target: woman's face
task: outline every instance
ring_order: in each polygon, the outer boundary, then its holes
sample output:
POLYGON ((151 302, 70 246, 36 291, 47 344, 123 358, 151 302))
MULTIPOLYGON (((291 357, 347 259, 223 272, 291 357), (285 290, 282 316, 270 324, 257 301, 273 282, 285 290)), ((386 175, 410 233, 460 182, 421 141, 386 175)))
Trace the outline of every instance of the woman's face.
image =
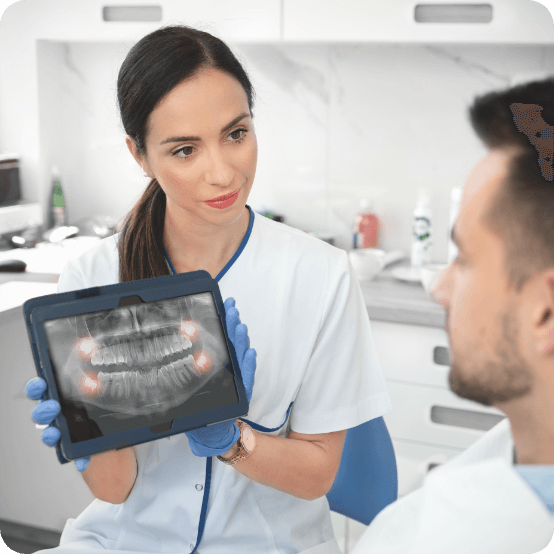
POLYGON ((202 224, 229 225, 239 218, 245 206, 254 178, 257 160, 257 143, 246 94, 240 83, 228 74, 215 70, 202 70, 196 76, 177 85, 168 93, 150 114, 146 139, 146 154, 141 157, 131 139, 127 138, 127 144, 134 157, 148 175, 156 179, 166 194, 169 208, 176 207, 180 217, 187 217, 190 221, 202 224))

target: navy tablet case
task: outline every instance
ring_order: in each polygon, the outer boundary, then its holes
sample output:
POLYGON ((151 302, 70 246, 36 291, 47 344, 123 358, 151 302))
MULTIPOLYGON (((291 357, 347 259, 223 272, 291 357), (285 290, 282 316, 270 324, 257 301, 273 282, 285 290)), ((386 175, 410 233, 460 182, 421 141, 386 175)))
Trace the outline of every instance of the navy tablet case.
POLYGON ((143 443, 222 421, 247 416, 248 404, 234 348, 227 335, 224 306, 217 282, 205 271, 194 271, 37 297, 24 302, 23 310, 37 372, 47 383, 48 388, 44 398, 57 400, 63 408, 53 423, 62 433, 56 452, 61 463, 109 450, 143 443))

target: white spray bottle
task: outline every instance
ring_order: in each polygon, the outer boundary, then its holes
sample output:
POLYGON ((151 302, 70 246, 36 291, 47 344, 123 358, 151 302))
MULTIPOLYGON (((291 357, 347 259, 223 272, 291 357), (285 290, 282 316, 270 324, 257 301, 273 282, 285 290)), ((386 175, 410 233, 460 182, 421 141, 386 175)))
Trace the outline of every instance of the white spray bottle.
POLYGON ((420 267, 431 262, 432 232, 432 216, 428 194, 424 189, 420 189, 417 203, 413 215, 413 233, 412 238, 411 261, 412 267, 420 267))

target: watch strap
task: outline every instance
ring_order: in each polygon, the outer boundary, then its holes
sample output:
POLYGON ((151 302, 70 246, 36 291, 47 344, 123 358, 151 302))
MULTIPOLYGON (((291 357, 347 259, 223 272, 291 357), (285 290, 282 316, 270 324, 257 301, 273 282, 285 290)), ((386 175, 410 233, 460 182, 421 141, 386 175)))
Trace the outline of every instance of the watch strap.
POLYGON ((247 427, 252 431, 251 427, 247 424, 241 420, 237 420, 237 425, 239 429, 241 434, 238 443, 238 450, 236 454, 230 458, 224 458, 218 454, 217 458, 224 463, 228 465, 233 465, 244 459, 249 456, 253 452, 249 452, 245 449, 242 438, 243 429, 247 427))

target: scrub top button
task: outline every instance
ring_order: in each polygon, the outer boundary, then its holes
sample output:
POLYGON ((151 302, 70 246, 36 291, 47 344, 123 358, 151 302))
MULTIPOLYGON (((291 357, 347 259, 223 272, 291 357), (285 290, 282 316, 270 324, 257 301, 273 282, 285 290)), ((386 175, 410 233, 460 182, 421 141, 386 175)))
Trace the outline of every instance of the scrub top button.
POLYGON ((194 547, 194 546, 191 542, 190 546, 191 552, 192 550, 194 547))
POLYGON ((199 491, 201 491, 203 489, 203 485, 199 484, 196 484, 195 488, 199 491))

